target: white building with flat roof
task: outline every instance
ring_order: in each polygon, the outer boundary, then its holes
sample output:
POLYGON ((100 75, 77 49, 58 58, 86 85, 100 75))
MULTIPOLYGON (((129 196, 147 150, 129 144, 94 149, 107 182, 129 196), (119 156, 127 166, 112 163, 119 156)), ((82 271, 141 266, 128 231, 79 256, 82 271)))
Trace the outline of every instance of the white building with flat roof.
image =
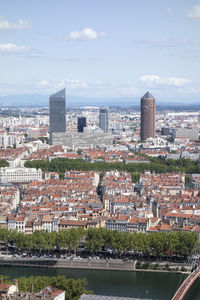
POLYGON ((3 182, 22 182, 41 181, 42 179, 42 173, 41 169, 31 168, 15 168, 3 167, 1 168, 0 169, 0 181, 3 182))

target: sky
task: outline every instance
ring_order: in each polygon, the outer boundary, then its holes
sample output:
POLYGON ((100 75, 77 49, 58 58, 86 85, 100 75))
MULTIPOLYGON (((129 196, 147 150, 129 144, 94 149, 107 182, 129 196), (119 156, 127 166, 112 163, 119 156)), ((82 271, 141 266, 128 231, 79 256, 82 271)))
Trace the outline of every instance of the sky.
POLYGON ((66 94, 94 98, 110 98, 121 97, 140 98, 148 89, 160 102, 165 101, 172 103, 177 101, 196 102, 200 101, 200 0, 61 0, 0 0, 0 96, 31 93, 44 94, 50 94, 62 88, 66 87, 66 94))

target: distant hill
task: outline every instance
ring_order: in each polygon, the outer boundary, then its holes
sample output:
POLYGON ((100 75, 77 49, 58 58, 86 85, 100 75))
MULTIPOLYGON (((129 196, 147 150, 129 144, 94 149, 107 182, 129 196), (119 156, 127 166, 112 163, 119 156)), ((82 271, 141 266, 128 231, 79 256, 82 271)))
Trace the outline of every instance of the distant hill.
MULTIPOLYGON (((139 105, 139 99, 127 98, 90 98, 74 96, 70 95, 66 95, 66 106, 83 106, 87 105, 98 106, 104 105, 113 106, 135 105, 139 105)), ((21 95, 12 95, 4 96, 0 97, 0 106, 48 106, 49 104, 49 95, 37 94, 23 94, 21 95)))
MULTIPOLYGON (((102 98, 93 98, 74 96, 70 95, 66 95, 66 108, 72 108, 83 106, 99 106, 122 107, 130 107, 138 109, 140 105, 140 97, 133 97, 135 98, 130 97, 102 98)), ((17 94, 15 95, 9 95, 0 97, 0 107, 7 106, 49 106, 49 95, 39 94, 17 94)), ((200 110, 200 101, 195 101, 191 103, 185 99, 182 101, 179 100, 175 101, 171 101, 165 100, 161 102, 157 101, 157 110, 169 109, 178 110, 176 111, 183 110, 200 110)))
POLYGON ((47 95, 37 94, 23 94, 19 95, 9 95, 0 97, 0 106, 46 106, 44 105, 48 106, 48 97, 47 95))

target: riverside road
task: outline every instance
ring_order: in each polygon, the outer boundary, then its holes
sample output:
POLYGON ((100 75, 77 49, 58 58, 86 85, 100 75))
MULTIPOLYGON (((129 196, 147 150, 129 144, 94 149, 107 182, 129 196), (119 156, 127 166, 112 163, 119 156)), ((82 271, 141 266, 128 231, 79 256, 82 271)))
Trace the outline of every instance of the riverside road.
MULTIPOLYGON (((2 256, 0 259, 0 266, 29 266, 50 267, 61 268, 86 269, 105 270, 109 270, 132 271, 139 271, 136 268, 136 260, 130 260, 112 259, 108 259, 86 258, 88 259, 74 257, 68 258, 47 258, 43 257, 39 258, 37 257, 33 258, 29 257, 14 257, 2 256)), ((179 271, 182 266, 187 267, 187 266, 183 264, 171 263, 170 262, 169 267, 173 269, 179 268, 179 271)), ((169 262, 159 262, 159 267, 163 267, 169 262)), ((168 272, 165 270, 154 270, 161 272, 168 272)), ((158 262, 154 263, 155 264, 158 262)), ((149 271, 151 270, 146 270, 149 271)))

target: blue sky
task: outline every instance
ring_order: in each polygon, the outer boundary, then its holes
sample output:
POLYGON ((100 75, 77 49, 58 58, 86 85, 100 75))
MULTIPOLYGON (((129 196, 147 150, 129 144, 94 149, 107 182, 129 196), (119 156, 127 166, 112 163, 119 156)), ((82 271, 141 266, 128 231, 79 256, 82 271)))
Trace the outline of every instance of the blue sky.
POLYGON ((52 94, 55 80, 56 90, 66 87, 67 94, 94 98, 101 97, 129 97, 138 98, 143 95, 146 90, 150 90, 155 97, 162 101, 198 101, 200 97, 200 78, 199 74, 200 64, 200 0, 62 0, 0 0, 0 96, 12 94, 35 93, 52 94))

